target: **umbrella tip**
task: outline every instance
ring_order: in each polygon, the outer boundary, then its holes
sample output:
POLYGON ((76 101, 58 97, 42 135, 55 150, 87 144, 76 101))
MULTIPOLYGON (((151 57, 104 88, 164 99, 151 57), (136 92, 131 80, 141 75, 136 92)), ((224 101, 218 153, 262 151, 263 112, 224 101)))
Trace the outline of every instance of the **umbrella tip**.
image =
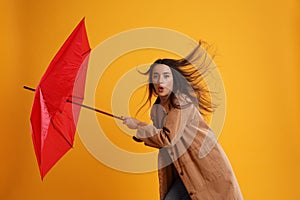
POLYGON ((23 89, 26 89, 31 91, 35 91, 35 89, 27 86, 23 86, 23 89))

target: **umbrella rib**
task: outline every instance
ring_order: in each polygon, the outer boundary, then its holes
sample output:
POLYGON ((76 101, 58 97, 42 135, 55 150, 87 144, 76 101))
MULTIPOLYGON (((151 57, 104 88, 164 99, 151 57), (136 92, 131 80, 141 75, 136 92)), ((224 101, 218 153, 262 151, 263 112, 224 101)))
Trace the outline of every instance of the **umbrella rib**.
POLYGON ((51 121, 52 126, 53 126, 60 134, 70 146, 71 147, 73 147, 73 143, 72 145, 70 142, 60 130, 58 129, 57 128, 52 120, 51 121))
POLYGON ((90 52, 92 50, 90 49, 86 51, 81 54, 81 56, 83 56, 90 52))

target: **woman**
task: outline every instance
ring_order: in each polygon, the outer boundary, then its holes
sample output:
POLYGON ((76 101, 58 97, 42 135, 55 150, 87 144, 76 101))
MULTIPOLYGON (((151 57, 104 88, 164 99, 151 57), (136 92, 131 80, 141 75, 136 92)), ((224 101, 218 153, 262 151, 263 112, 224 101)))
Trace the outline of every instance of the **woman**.
POLYGON ((201 47, 201 42, 186 58, 177 60, 171 59, 159 59, 154 62, 145 74, 149 76, 149 93, 147 101, 142 107, 150 102, 153 95, 158 96, 151 110, 151 119, 154 125, 142 122, 134 118, 126 117, 123 118, 123 123, 132 129, 137 129, 135 140, 144 142, 148 146, 154 147, 159 149, 158 165, 158 170, 160 189, 160 199, 169 200, 183 199, 204 200, 239 200, 243 199, 242 195, 230 164, 225 154, 215 138, 214 134, 204 119, 205 114, 212 112, 214 107, 211 102, 203 80, 203 75, 209 70, 209 66, 211 62, 207 62, 207 55, 201 47))

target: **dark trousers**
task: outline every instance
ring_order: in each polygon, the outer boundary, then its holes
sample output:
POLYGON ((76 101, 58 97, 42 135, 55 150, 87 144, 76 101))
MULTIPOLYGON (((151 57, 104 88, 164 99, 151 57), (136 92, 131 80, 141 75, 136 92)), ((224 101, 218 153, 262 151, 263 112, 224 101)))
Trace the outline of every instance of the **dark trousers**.
POLYGON ((179 177, 178 177, 172 185, 169 190, 164 200, 190 200, 189 194, 188 193, 184 185, 179 177))

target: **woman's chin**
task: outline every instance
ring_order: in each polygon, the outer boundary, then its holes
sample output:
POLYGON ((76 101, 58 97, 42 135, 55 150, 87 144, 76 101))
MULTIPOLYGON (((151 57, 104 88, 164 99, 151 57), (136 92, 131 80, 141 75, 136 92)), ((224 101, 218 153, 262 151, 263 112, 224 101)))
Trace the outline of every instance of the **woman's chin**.
POLYGON ((161 98, 165 98, 169 97, 170 93, 158 93, 158 96, 161 98))

